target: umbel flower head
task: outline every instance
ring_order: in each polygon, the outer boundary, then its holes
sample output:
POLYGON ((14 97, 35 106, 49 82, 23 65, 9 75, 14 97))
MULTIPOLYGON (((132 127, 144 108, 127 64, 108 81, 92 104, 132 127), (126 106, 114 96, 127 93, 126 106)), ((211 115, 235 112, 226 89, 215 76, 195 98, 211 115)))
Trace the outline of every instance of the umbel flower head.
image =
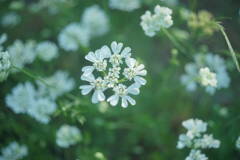
POLYGON ((81 141, 82 137, 80 130, 76 127, 74 126, 66 125, 62 125, 58 130, 56 134, 56 141, 57 145, 63 148, 67 148, 72 145, 76 144, 77 142, 81 141))
POLYGON ((208 67, 204 67, 206 68, 201 68, 199 72, 201 84, 204 86, 209 86, 216 87, 217 85, 217 83, 216 74, 212 72, 211 73, 208 67))
POLYGON ((94 52, 89 52, 84 58, 93 64, 82 68, 83 73, 81 79, 88 82, 90 84, 80 86, 81 92, 84 95, 88 94, 93 90, 92 103, 97 103, 106 100, 113 106, 117 105, 120 100, 122 107, 127 107, 129 102, 132 106, 136 104, 135 100, 129 95, 137 95, 140 93, 139 89, 141 86, 146 84, 146 80, 142 77, 147 75, 144 64, 140 64, 133 58, 131 58, 131 48, 127 47, 123 48, 123 44, 121 43, 114 42, 111 43, 111 47, 105 46, 99 49, 94 52), (106 99, 105 93, 108 89, 114 94, 106 99))
POLYGON ((4 52, 0 51, 0 82, 5 80, 7 77, 11 66, 10 57, 8 53, 9 52, 4 52))
POLYGON ((185 134, 181 134, 178 141, 177 146, 178 149, 189 148, 191 149, 191 151, 189 155, 186 159, 187 160, 205 160, 209 159, 204 155, 206 154, 201 153, 201 149, 206 149, 215 148, 215 149, 220 147, 220 141, 215 139, 214 139, 212 134, 205 134, 205 133, 207 130, 207 123, 203 122, 202 120, 196 119, 191 119, 187 120, 182 123, 183 127, 187 129, 187 133, 185 134))
POLYGON ((14 141, 15 142, 12 142, 6 147, 1 150, 2 152, 0 153, 2 153, 0 157, 0 160, 17 160, 21 159, 26 156, 27 156, 28 152, 28 148, 24 145, 21 145, 14 141))
POLYGON ((168 28, 173 25, 172 14, 172 10, 166 7, 162 7, 158 5, 157 5, 154 10, 154 14, 153 15, 150 11, 146 11, 144 15, 141 16, 141 21, 140 25, 141 25, 144 31, 147 36, 151 37, 155 36, 158 31, 160 31, 161 28, 168 28))

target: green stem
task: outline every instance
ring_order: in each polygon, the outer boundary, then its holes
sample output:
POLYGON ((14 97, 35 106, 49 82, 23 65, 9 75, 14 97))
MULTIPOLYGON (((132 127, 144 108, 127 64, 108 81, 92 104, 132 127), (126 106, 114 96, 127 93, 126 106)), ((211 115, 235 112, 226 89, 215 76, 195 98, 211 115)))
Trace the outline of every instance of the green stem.
POLYGON ((169 32, 168 31, 167 29, 162 29, 163 32, 174 45, 178 50, 188 58, 193 59, 189 57, 185 48, 182 47, 182 46, 174 36, 169 32))
POLYGON ((223 26, 218 23, 217 22, 217 26, 218 26, 220 30, 223 35, 226 42, 229 50, 233 59, 234 62, 236 66, 238 71, 240 72, 240 69, 236 54, 233 48, 227 35, 225 31, 223 26))

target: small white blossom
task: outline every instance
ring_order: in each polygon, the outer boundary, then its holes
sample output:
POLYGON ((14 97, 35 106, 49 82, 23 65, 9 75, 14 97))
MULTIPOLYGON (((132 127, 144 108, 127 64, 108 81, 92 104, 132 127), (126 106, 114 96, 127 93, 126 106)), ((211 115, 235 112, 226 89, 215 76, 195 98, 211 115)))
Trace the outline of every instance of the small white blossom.
POLYGON ((217 83, 216 74, 211 72, 208 67, 204 67, 206 68, 201 68, 199 72, 201 83, 203 86, 209 86, 207 85, 214 87, 218 86, 217 85, 217 83))
POLYGON ((191 119, 187 120, 182 123, 183 127, 187 129, 188 131, 186 135, 190 137, 191 138, 197 137, 201 134, 200 133, 206 132, 207 128, 207 123, 203 122, 202 120, 194 119, 191 119))
POLYGON ((135 84, 133 84, 127 88, 125 85, 121 84, 118 85, 113 88, 113 91, 116 93, 107 99, 107 100, 112 106, 116 106, 117 105, 120 98, 121 98, 121 106, 125 108, 128 106, 128 103, 132 104, 130 105, 135 105, 136 103, 137 102, 128 95, 129 94, 138 95, 140 93, 139 89, 139 85, 135 84))
POLYGON ((21 145, 14 141, 15 142, 12 142, 7 146, 1 150, 2 154, 0 157, 1 160, 19 160, 28 155, 28 149, 25 145, 21 145))
POLYGON ((37 81, 38 87, 39 87, 38 92, 41 96, 46 97, 47 97, 54 100, 60 96, 61 96, 66 93, 70 92, 74 88, 75 84, 75 82, 73 78, 69 77, 69 76, 68 72, 62 71, 58 71, 53 74, 53 75, 49 77, 43 78, 47 85, 42 83, 42 82, 37 81))
POLYGON ((11 94, 8 94, 6 97, 6 101, 7 107, 11 108, 14 112, 18 114, 21 113, 26 113, 30 107, 33 107, 35 102, 36 91, 33 86, 32 83, 28 82, 27 82, 23 84, 18 84, 17 86, 13 88, 11 94))
POLYGON ((201 153, 201 151, 199 150, 193 150, 195 149, 191 150, 191 151, 188 157, 187 156, 185 160, 208 160, 208 159, 205 154, 201 153))
MULTIPOLYGON (((9 46, 7 50, 8 50, 11 60, 12 65, 16 66, 20 68, 23 68, 26 64, 30 64, 34 61, 36 56, 35 47, 35 42, 33 41, 28 41, 24 44, 22 41, 18 40, 17 40, 10 46, 9 46)), ((13 70, 11 71, 15 72, 18 70, 13 70)))
POLYGON ((121 43, 114 42, 111 43, 111 48, 104 46, 94 52, 89 52, 84 58, 89 61, 93 64, 82 68, 83 73, 81 77, 82 81, 86 81, 90 84, 80 86, 81 92, 84 95, 86 95, 93 91, 92 99, 92 103, 96 103, 101 102, 107 99, 107 101, 113 106, 117 105, 121 98, 121 106, 126 108, 130 102, 131 106, 136 104, 135 100, 129 96, 129 94, 136 95, 140 93, 139 89, 142 85, 146 84, 146 80, 142 77, 147 75, 144 64, 139 64, 135 59, 131 58, 131 48, 127 47, 123 48, 123 44, 121 43), (104 91, 111 89, 114 94, 108 98, 106 98, 104 91), (99 73, 96 77, 94 76, 95 72, 99 73))
POLYGON ((129 12, 137 9, 140 8, 141 4, 140 0, 109 0, 109 4, 110 8, 115 9, 116 9, 129 12))
POLYGON ((82 17, 82 21, 81 21, 83 26, 89 30, 91 38, 92 37, 102 36, 109 31, 109 20, 105 12, 97 5, 93 5, 93 6, 86 8, 84 12, 82 17))
POLYGON ((61 32, 58 37, 58 40, 60 45, 64 50, 69 51, 77 51, 80 46, 87 47, 89 44, 90 38, 90 34, 88 29, 82 26, 78 23, 72 23, 68 25, 61 31, 61 32))
POLYGON ((13 12, 10 12, 8 13, 1 18, 1 23, 3 27, 13 27, 20 23, 21 22, 21 18, 17 13, 13 12))
POLYGON ((178 149, 189 148, 191 149, 191 151, 189 155, 185 160, 206 160, 208 159, 205 155, 201 153, 201 149, 208 149, 213 148, 215 149, 220 147, 220 141, 216 139, 214 139, 212 134, 204 134, 207 130, 207 123, 203 122, 202 120, 194 119, 191 119, 187 120, 182 123, 183 127, 187 129, 187 133, 186 134, 182 134, 180 135, 178 140, 177 147, 178 149))
POLYGON ((128 67, 129 68, 125 68, 123 74, 126 78, 130 80, 134 79, 136 83, 141 84, 139 85, 144 85, 146 84, 146 80, 140 76, 146 76, 147 72, 145 69, 145 66, 142 64, 139 65, 136 60, 132 58, 128 58, 127 60, 126 58, 126 63, 128 67))
MULTIPOLYGON (((210 85, 206 86, 205 87, 206 92, 212 95, 216 92, 216 90, 224 88, 228 88, 230 83, 230 78, 228 74, 226 64, 223 58, 222 59, 219 55, 215 55, 213 54, 210 53, 206 54, 196 54, 194 58, 194 63, 189 63, 185 65, 185 71, 186 73, 181 76, 181 83, 187 87, 185 88, 189 91, 194 91, 198 88, 199 78, 201 81, 201 78, 199 74, 199 70, 202 68, 208 67, 209 69, 210 70, 216 74, 216 78, 217 84, 215 87, 210 85)), ((211 80, 211 84, 215 85, 215 81, 214 78, 212 82, 211 80)))
POLYGON ((68 148, 68 147, 77 143, 82 139, 82 136, 80 131, 77 127, 68 125, 62 125, 58 130, 56 134, 56 141, 57 145, 63 148, 68 148))
POLYGON ((10 57, 7 51, 5 52, 0 51, 0 82, 5 80, 7 77, 11 66, 10 57))
POLYGON ((238 139, 236 141, 236 148, 239 149, 240 149, 240 137, 238 137, 238 139))
POLYGON ((28 114, 30 115, 38 121, 42 123, 47 124, 50 120, 50 115, 54 113, 57 107, 56 108, 56 103, 47 98, 38 98, 40 99, 36 99, 34 103, 34 106, 28 109, 28 114))
POLYGON ((37 43, 36 49, 36 53, 40 59, 44 60, 45 61, 50 61, 58 56, 58 48, 55 43, 49 41, 46 41, 42 42, 38 44, 37 43))
POLYGON ((141 16, 141 21, 140 25, 141 25, 144 31, 147 36, 151 37, 155 36, 158 31, 160 31, 161 28, 168 28, 173 25, 172 14, 172 10, 166 7, 162 7, 158 5, 157 5, 154 10, 154 14, 150 14, 152 13, 150 11, 146 11, 144 15, 141 16))

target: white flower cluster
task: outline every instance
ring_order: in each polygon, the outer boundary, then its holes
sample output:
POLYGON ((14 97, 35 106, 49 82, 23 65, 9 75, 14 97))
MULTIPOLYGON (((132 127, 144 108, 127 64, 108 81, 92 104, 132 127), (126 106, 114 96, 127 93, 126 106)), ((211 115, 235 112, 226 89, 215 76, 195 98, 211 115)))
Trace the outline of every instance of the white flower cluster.
MULTIPOLYGON (((30 40, 25 43, 24 43, 20 40, 16 40, 12 45, 7 48, 8 51, 11 58, 11 61, 13 65, 19 68, 23 68, 25 65, 30 64, 38 57, 44 61, 46 61, 48 62, 58 56, 58 48, 55 43, 48 41, 44 41, 37 44, 36 43, 35 41, 30 40)), ((16 72, 19 70, 13 69, 12 72, 16 72)))
POLYGON ((80 130, 76 127, 74 126, 66 125, 62 125, 58 130, 56 134, 56 141, 57 145, 63 148, 68 148, 68 147, 77 143, 80 141, 81 141, 82 137, 80 130))
POLYGON ((21 22, 21 18, 17 13, 13 12, 10 12, 8 13, 3 16, 2 15, 1 21, 1 25, 4 27, 13 27, 20 23, 21 22))
POLYGON ((35 12, 39 12, 40 10, 47 9, 48 13, 53 15, 59 13, 60 9, 67 6, 71 0, 40 0, 36 3, 32 3, 30 6, 30 11, 35 12))
POLYGON ((90 31, 90 37, 96 37, 101 36, 105 34, 109 31, 109 21, 107 16, 105 12, 97 5, 93 5, 85 9, 85 10, 82 16, 82 25, 90 31))
POLYGON ((240 135, 236 141, 236 148, 239 149, 240 149, 240 135))
POLYGON ((41 82, 39 81, 37 81, 38 87, 39 88, 38 92, 41 96, 50 98, 50 99, 54 100, 63 95, 66 93, 67 93, 74 89, 75 83, 74 79, 69 77, 69 73, 64 71, 60 71, 62 70, 55 72, 52 76, 44 78, 42 79, 50 86, 47 86, 41 82))
POLYGON ((0 160, 17 160, 21 159, 26 156, 27 156, 28 152, 28 150, 26 146, 25 145, 21 145, 14 141, 15 142, 12 142, 6 147, 1 150, 2 155, 0 156, 0 160))
POLYGON ((216 87, 217 85, 217 83, 216 74, 211 72, 210 71, 208 67, 203 67, 205 68, 201 68, 199 72, 200 80, 202 85, 205 86, 209 86, 216 87))
POLYGON ((178 143, 177 146, 178 149, 182 149, 186 147, 191 149, 191 151, 189 155, 185 160, 206 160, 208 159, 205 155, 201 153, 201 149, 219 148, 220 146, 220 141, 213 138, 212 134, 204 134, 207 130, 207 123, 203 122, 202 120, 196 119, 191 119, 187 120, 182 123, 183 127, 187 129, 187 133, 185 134, 181 134, 179 137, 178 143))
POLYGON ((146 84, 146 80, 141 76, 145 76, 147 73, 143 64, 139 64, 135 59, 131 58, 131 48, 127 47, 123 48, 123 44, 121 43, 113 42, 111 44, 111 50, 108 46, 104 46, 94 52, 89 52, 84 58, 93 64, 90 66, 86 66, 82 68, 83 73, 81 79, 88 82, 90 84, 80 86, 81 92, 84 96, 94 90, 92 98, 92 103, 97 103, 105 100, 106 98, 104 92, 110 89, 115 93, 106 100, 113 106, 117 105, 121 98, 121 107, 128 107, 128 102, 132 105, 136 104, 135 100, 130 97, 129 94, 136 95, 140 93, 139 89, 141 86, 146 84), (96 72, 96 77, 94 76, 94 72, 96 72), (126 85, 132 83, 129 87, 126 85))
MULTIPOLYGON (((32 63, 35 59, 36 55, 35 49, 35 45, 36 45, 34 41, 28 41, 24 44, 21 40, 16 40, 12 45, 7 48, 9 49, 7 49, 10 55, 12 64, 17 67, 22 68, 27 64, 28 64, 32 63)), ((16 70, 11 70, 14 72, 16 72, 16 70)))
POLYGON ((108 18, 106 14, 99 6, 95 5, 92 6, 87 8, 86 9, 83 14, 81 22, 75 22, 71 23, 64 28, 60 33, 58 37, 58 40, 61 47, 62 48, 67 51, 77 51, 80 46, 84 47, 88 47, 90 42, 90 39, 94 37, 101 36, 108 32, 109 30, 109 22, 108 18))
POLYGON ((32 83, 28 82, 27 82, 23 84, 19 84, 15 87, 13 89, 11 94, 7 95, 6 99, 6 103, 8 107, 12 109, 15 113, 19 114, 20 113, 25 113, 36 119, 38 121, 45 124, 49 122, 50 120, 50 115, 56 110, 56 106, 55 102, 47 98, 46 98, 39 96, 38 92, 37 91, 34 87, 32 83))
POLYGON ((141 4, 140 0, 109 0, 109 4, 110 8, 115 9, 116 9, 129 12, 137 9, 140 8, 141 4))
POLYGON ((7 51, 5 52, 0 51, 0 82, 5 80, 7 77, 9 73, 10 68, 11 66, 10 57, 7 51))
POLYGON ((36 45, 36 53, 39 58, 43 60, 48 62, 55 58, 57 58, 58 54, 58 48, 55 43, 48 41, 43 41, 36 45))
POLYGON ((141 16, 141 21, 140 25, 141 25, 144 31, 147 36, 151 37, 155 36, 158 31, 160 31, 161 28, 168 28, 173 25, 172 14, 172 10, 166 7, 162 7, 158 5, 157 5, 154 10, 154 14, 153 15, 150 11, 146 11, 144 15, 141 16))
POLYGON ((73 89, 75 83, 73 79, 68 77, 68 72, 58 71, 53 76, 46 78, 45 79, 48 85, 41 83, 37 81, 38 86, 37 90, 32 83, 28 82, 27 82, 23 84, 19 84, 15 87, 12 90, 11 94, 7 95, 6 99, 6 103, 8 107, 12 109, 15 113, 19 114, 20 113, 25 113, 29 115, 34 118, 41 123, 47 124, 50 120, 50 116, 54 113, 57 107, 56 103, 55 102, 56 98, 57 98, 70 91, 73 89))
MULTIPOLYGON (((185 65, 185 71, 186 73, 181 76, 181 83, 187 87, 185 88, 189 91, 195 91, 197 88, 200 76, 199 73, 200 68, 207 67, 213 72, 216 74, 216 78, 217 84, 216 88, 214 85, 209 85, 205 87, 206 92, 210 94, 214 94, 215 93, 217 89, 228 88, 230 83, 230 78, 227 71, 226 65, 224 59, 219 56, 220 55, 216 55, 209 53, 207 54, 196 54, 194 58, 195 62, 193 63, 189 63, 185 65)), ((211 82, 213 84, 215 83, 214 76, 211 77, 213 78, 211 82)))

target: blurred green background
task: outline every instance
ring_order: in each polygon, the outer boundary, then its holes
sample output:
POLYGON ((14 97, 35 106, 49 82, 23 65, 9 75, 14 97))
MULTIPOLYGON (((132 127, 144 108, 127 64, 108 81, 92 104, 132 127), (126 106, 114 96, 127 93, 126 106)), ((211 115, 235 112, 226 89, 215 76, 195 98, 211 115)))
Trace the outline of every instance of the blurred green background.
MULTIPOLYGON (((58 113, 53 116, 51 122, 46 125, 38 123, 28 116, 23 114, 16 114, 6 107, 4 98, 18 82, 33 81, 21 73, 12 75, 5 81, 0 84, 0 148, 4 147, 11 141, 15 140, 28 146, 29 154, 24 160, 71 160, 75 159, 84 160, 93 160, 97 159, 94 154, 101 151, 108 160, 184 160, 190 150, 177 150, 176 146, 179 134, 184 132, 180 122, 190 118, 199 118, 209 123, 209 132, 221 141, 221 148, 213 150, 209 150, 205 152, 211 160, 240 160, 240 152, 235 147, 235 140, 240 134, 239 124, 240 120, 240 96, 239 74, 233 66, 230 70, 231 83, 229 88, 220 90, 212 97, 201 89, 190 94, 180 82, 180 77, 184 70, 184 65, 191 61, 179 53, 175 58, 171 53, 174 46, 165 35, 160 33, 158 37, 150 38, 145 35, 140 25, 140 16, 147 10, 152 10, 156 4, 168 6, 164 1, 152 0, 143 0, 141 8, 131 12, 126 12, 109 9, 107 0, 73 0, 72 5, 65 7, 56 15, 50 15, 44 10, 33 14, 26 9, 28 5, 35 1, 26 0, 24 8, 15 11, 21 16, 22 20, 16 27, 8 28, 0 27, 0 33, 8 33, 7 46, 17 39, 26 40, 33 39, 37 41, 46 40, 57 42, 57 37, 60 31, 68 24, 75 21, 80 21, 84 9, 97 3, 105 11, 110 19, 110 31, 105 35, 92 40, 89 49, 79 49, 76 53, 60 50, 60 57, 48 63, 37 60, 31 65, 25 66, 28 70, 41 76, 48 76, 60 69, 68 71, 77 83, 76 89, 71 93, 79 97, 79 103, 72 105, 63 111, 64 107, 71 103, 71 99, 59 98, 58 113), (119 106, 113 108, 104 102, 97 105, 90 104, 90 96, 82 96, 78 88, 83 83, 80 79, 81 69, 86 63, 84 57, 90 50, 94 51, 104 45, 108 45, 115 40, 131 47, 133 56, 145 64, 147 71, 147 84, 141 90, 141 94, 136 97, 137 104, 124 109, 119 106), (61 149, 55 145, 55 133, 59 126, 64 123, 73 124, 80 128, 84 139, 78 144, 66 149, 61 149), (221 114, 222 109, 226 110, 227 114, 221 114)), ((240 0, 180 0, 178 4, 169 7, 173 9, 173 15, 174 25, 168 31, 182 30, 190 35, 184 42, 193 50, 187 54, 191 57, 199 51, 206 50, 220 55, 232 63, 230 54, 224 54, 228 47, 219 31, 210 36, 198 37, 191 37, 191 31, 186 22, 180 17, 180 9, 185 8, 193 12, 197 12, 201 10, 208 10, 216 20, 221 21, 226 30, 237 53, 240 49, 240 16, 239 12, 240 6, 240 0)), ((11 0, 0 1, 0 16, 12 10, 10 6, 11 0)))

